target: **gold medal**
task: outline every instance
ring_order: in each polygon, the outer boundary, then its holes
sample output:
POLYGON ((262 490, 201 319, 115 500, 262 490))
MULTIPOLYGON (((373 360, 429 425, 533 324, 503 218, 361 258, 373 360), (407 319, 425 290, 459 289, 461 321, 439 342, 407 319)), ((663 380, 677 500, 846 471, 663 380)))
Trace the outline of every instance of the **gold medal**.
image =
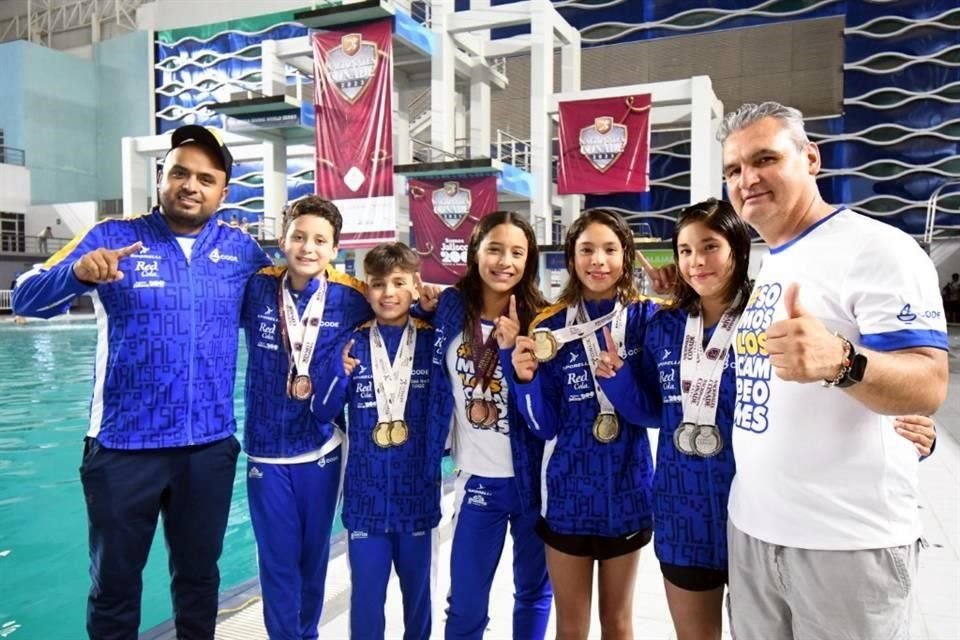
POLYGON ((391 446, 391 442, 390 431, 391 423, 387 422, 378 422, 375 426, 373 433, 373 439, 376 445, 382 448, 387 448, 391 446))
POLYGON ((620 432, 620 428, 619 421, 616 415, 611 413, 600 413, 595 419, 593 425, 593 432, 595 439, 602 443, 606 444, 616 440, 620 432))
POLYGON ((389 443, 395 446, 399 446, 403 444, 408 440, 409 434, 408 426, 404 420, 393 420, 389 426, 389 443))
POLYGON ((292 379, 289 389, 290 396, 295 399, 303 401, 310 399, 312 392, 312 382, 309 376, 305 375, 298 375, 292 379))
POLYGON ((723 441, 719 429, 713 425, 699 425, 692 440, 693 448, 697 455, 705 458, 717 455, 723 448, 723 441))
POLYGON ((553 359, 556 355, 559 349, 559 344, 551 330, 547 329, 535 329, 532 335, 534 346, 533 352, 534 356, 538 362, 545 362, 553 359))

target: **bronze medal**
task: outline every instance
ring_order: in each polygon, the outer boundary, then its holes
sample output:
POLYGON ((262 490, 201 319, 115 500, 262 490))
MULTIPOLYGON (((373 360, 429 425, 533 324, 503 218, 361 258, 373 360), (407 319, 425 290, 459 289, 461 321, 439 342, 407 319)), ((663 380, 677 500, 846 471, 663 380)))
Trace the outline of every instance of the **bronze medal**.
POLYGON ((310 377, 306 375, 297 375, 292 381, 290 385, 290 394, 292 398, 303 401, 310 399, 312 392, 312 382, 310 377))
POLYGON ((487 406, 487 413, 486 418, 483 424, 484 427, 489 428, 493 427, 497 422, 499 418, 499 410, 495 401, 484 401, 487 406))
POLYGON ((389 426, 389 440, 391 445, 398 446, 403 444, 408 440, 409 434, 408 426, 404 420, 393 420, 389 426))
POLYGON ((698 426, 690 422, 683 422, 675 429, 673 439, 676 449, 682 453, 688 455, 697 455, 693 442, 698 426))
POLYGON ((718 427, 711 425, 699 425, 697 428, 692 440, 693 448, 697 455, 705 458, 717 455, 723 448, 723 441, 718 427))
POLYGON ((538 362, 545 362, 553 359, 556 355, 559 349, 559 345, 553 333, 548 329, 536 329, 532 335, 534 346, 533 352, 534 356, 538 362))
POLYGON ((619 421, 616 415, 612 413, 600 413, 595 419, 593 425, 593 433, 596 440, 602 443, 606 444, 616 440, 620 432, 620 428, 619 421))
POLYGON ((479 398, 474 398, 467 403, 467 415, 470 422, 474 425, 482 428, 485 424, 488 418, 489 408, 486 402, 479 398))
POLYGON ((390 427, 392 423, 386 422, 379 422, 374 426, 373 436, 373 440, 378 447, 387 448, 391 446, 390 427))

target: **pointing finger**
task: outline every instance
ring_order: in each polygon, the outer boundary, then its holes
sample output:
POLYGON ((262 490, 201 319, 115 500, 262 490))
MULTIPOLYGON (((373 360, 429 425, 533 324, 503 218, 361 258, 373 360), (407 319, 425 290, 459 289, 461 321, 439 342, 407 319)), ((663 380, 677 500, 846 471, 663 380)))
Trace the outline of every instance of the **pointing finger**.
POLYGON ((119 259, 121 259, 137 253, 141 251, 143 247, 143 244, 140 240, 136 242, 120 249, 114 250, 114 255, 119 259))
POLYGON ((515 322, 519 324, 519 319, 517 311, 516 298, 513 294, 510 296, 509 311, 509 318, 515 322))

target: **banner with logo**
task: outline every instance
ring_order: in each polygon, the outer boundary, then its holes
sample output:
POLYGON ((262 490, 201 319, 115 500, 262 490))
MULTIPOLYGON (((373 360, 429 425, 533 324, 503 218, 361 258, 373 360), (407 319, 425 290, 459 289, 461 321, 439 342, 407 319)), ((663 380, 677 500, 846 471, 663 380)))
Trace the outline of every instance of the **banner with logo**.
POLYGON ((317 31, 312 34, 315 76, 316 193, 335 202, 343 213, 344 225, 340 246, 344 248, 371 246, 396 237, 396 211, 393 186, 392 123, 392 19, 343 26, 335 30, 317 31))
POLYGON ((421 276, 424 281, 441 284, 453 284, 465 272, 467 248, 470 235, 479 219, 497 209, 497 180, 494 176, 454 180, 429 180, 409 179, 410 217, 416 242, 415 249, 421 257, 421 276))
POLYGON ((559 194, 597 194, 644 191, 648 190, 651 95, 645 94, 612 98, 559 102, 559 135, 560 153, 557 182, 559 194))

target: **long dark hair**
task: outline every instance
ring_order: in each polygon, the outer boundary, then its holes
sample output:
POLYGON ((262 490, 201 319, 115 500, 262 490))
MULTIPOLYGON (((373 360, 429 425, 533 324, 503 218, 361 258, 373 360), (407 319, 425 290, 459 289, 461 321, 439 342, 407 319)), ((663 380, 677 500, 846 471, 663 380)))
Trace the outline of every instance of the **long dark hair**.
POLYGON ((535 315, 547 305, 537 285, 537 273, 539 265, 539 255, 535 233, 529 222, 515 212, 507 211, 497 211, 482 217, 474 228, 470 237, 467 251, 466 272, 455 285, 464 297, 466 312, 464 330, 471 334, 481 316, 483 301, 483 282, 479 273, 477 257, 479 247, 484 238, 497 226, 507 224, 518 227, 526 237, 528 245, 523 275, 512 291, 516 298, 517 308, 522 333, 526 332, 535 315))
MULTIPOLYGON (((676 224, 672 238, 672 247, 675 262, 679 265, 678 244, 678 237, 682 229, 693 223, 700 223, 724 237, 730 246, 734 267, 729 281, 723 292, 723 300, 729 305, 740 294, 739 300, 733 312, 740 314, 746 306, 753 284, 748 277, 748 272, 751 243, 749 227, 737 214, 731 204, 725 201, 710 198, 702 202, 691 205, 681 212, 676 224)), ((700 297, 693 288, 678 276, 674 291, 674 302, 670 307, 682 309, 693 315, 700 314, 700 297)))
POLYGON ((577 240, 590 224, 597 223, 605 225, 613 231, 619 240, 624 253, 622 272, 616 283, 617 297, 625 304, 639 295, 634 279, 634 267, 636 252, 633 234, 626 222, 618 213, 607 209, 596 208, 586 210, 569 226, 565 240, 565 257, 569 278, 557 301, 569 305, 579 304, 583 296, 583 286, 576 275, 575 264, 575 252, 577 240))

